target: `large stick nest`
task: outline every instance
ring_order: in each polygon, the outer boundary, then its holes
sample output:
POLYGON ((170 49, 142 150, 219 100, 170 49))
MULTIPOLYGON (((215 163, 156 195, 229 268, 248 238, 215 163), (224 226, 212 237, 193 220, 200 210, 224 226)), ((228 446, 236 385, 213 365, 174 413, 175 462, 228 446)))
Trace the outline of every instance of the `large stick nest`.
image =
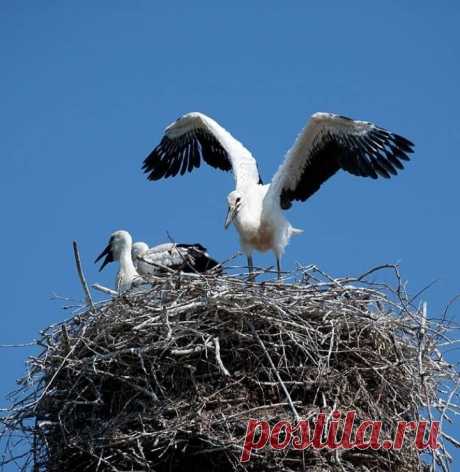
MULTIPOLYGON (((311 419, 322 412, 357 410, 357 420, 378 419, 383 421, 382 437, 392 437, 397 420, 447 419, 457 394, 450 388, 459 381, 457 371, 444 360, 438 345, 448 342, 449 330, 446 320, 427 320, 425 311, 413 303, 405 293, 396 266, 370 272, 361 278, 332 279, 313 267, 299 272, 295 283, 249 283, 237 277, 170 274, 155 283, 152 289, 130 294, 99 304, 96 310, 82 310, 66 322, 46 329, 38 342, 42 353, 29 359, 29 370, 12 400, 12 407, 1 418, 6 446, 4 464, 14 460, 23 470, 76 471, 205 471, 396 470, 425 470, 421 455, 409 443, 400 450, 284 450, 275 452, 267 447, 254 453, 249 464, 239 463, 248 418, 267 419, 272 425, 279 419, 294 421, 295 411, 302 419, 311 419), (393 286, 368 282, 377 277, 387 279, 389 271, 395 276, 393 286), (29 443, 16 445, 20 433, 29 443)), ((442 447, 425 455, 424 460, 448 470, 449 455, 445 447, 447 435, 440 436, 442 447)))

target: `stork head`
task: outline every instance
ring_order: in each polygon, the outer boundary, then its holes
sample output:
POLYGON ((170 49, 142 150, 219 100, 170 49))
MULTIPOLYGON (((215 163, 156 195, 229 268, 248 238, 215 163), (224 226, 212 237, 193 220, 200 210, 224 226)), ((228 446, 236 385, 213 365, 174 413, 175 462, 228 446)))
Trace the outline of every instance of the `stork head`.
POLYGON ((136 242, 132 245, 132 249, 131 252, 133 261, 136 261, 138 257, 139 257, 146 252, 149 248, 149 246, 144 242, 136 242))
POLYGON ((101 254, 99 255, 95 261, 96 264, 102 257, 106 256, 99 270, 100 271, 109 263, 119 260, 121 255, 122 251, 126 250, 131 251, 132 243, 132 239, 130 234, 126 231, 121 230, 113 233, 110 238, 108 244, 101 254))
POLYGON ((224 224, 224 228, 227 229, 229 225, 233 222, 239 211, 242 203, 242 197, 241 193, 236 190, 230 193, 227 198, 228 208, 226 219, 224 224))

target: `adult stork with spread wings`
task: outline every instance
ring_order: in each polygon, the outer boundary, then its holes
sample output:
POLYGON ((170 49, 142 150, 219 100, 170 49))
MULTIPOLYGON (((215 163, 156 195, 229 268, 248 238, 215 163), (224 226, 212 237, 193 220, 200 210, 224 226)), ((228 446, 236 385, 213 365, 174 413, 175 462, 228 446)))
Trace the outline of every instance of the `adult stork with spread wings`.
POLYGON ((291 236, 303 231, 293 228, 281 211, 290 208, 294 200, 304 201, 316 192, 326 180, 342 168, 354 175, 376 179, 380 177, 389 178, 404 168, 401 161, 408 161, 414 145, 408 139, 368 122, 355 120, 331 113, 315 113, 299 135, 270 183, 264 185, 259 175, 257 164, 250 152, 227 131, 211 118, 201 113, 193 112, 183 116, 167 127, 160 143, 145 159, 143 169, 150 180, 173 177, 199 167, 202 159, 211 166, 226 171, 232 170, 237 188, 228 195, 228 212, 225 222, 225 229, 233 222, 239 232, 241 248, 248 258, 249 272, 253 272, 253 250, 265 251, 272 250, 276 257, 278 279, 281 273, 280 259, 291 236))

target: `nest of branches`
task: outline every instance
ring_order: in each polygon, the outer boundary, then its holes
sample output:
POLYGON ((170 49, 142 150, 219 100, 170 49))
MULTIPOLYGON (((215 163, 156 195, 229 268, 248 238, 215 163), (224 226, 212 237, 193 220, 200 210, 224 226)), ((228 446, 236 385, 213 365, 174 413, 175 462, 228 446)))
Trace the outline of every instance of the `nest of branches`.
POLYGON ((425 308, 415 306, 405 292, 396 267, 388 266, 371 271, 360 278, 333 279, 312 266, 290 275, 292 282, 247 282, 240 277, 168 274, 147 290, 129 293, 75 314, 70 320, 46 329, 38 342, 42 350, 38 356, 29 358, 29 369, 13 399, 13 405, 1 418, 8 443, 3 462, 16 461, 24 470, 73 471, 288 471, 423 470, 436 466, 448 470, 450 457, 445 444, 452 439, 442 428, 454 406, 459 373, 443 359, 440 346, 450 337, 447 321, 427 319, 425 308), (268 446, 253 452, 250 462, 240 463, 248 419, 266 420, 271 426, 280 420, 312 420, 322 411, 330 421, 332 411, 356 411, 355 424, 367 419, 383 421, 381 437, 393 438, 397 420, 441 420, 440 448, 422 454, 411 443, 409 433, 401 450, 287 448, 275 451, 268 446), (387 279, 390 271, 396 282, 391 284, 369 282, 378 278, 387 279), (19 434, 28 441, 27 445, 16 444, 19 434))

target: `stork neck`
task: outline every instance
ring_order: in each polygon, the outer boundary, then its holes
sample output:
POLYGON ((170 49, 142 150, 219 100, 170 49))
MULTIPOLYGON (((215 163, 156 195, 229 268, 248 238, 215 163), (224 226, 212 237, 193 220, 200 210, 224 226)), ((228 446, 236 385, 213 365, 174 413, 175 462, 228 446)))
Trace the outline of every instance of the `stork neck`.
POLYGON ((131 249, 128 250, 126 249, 121 252, 120 257, 120 270, 125 273, 132 274, 137 274, 137 272, 133 263, 131 253, 131 249))

